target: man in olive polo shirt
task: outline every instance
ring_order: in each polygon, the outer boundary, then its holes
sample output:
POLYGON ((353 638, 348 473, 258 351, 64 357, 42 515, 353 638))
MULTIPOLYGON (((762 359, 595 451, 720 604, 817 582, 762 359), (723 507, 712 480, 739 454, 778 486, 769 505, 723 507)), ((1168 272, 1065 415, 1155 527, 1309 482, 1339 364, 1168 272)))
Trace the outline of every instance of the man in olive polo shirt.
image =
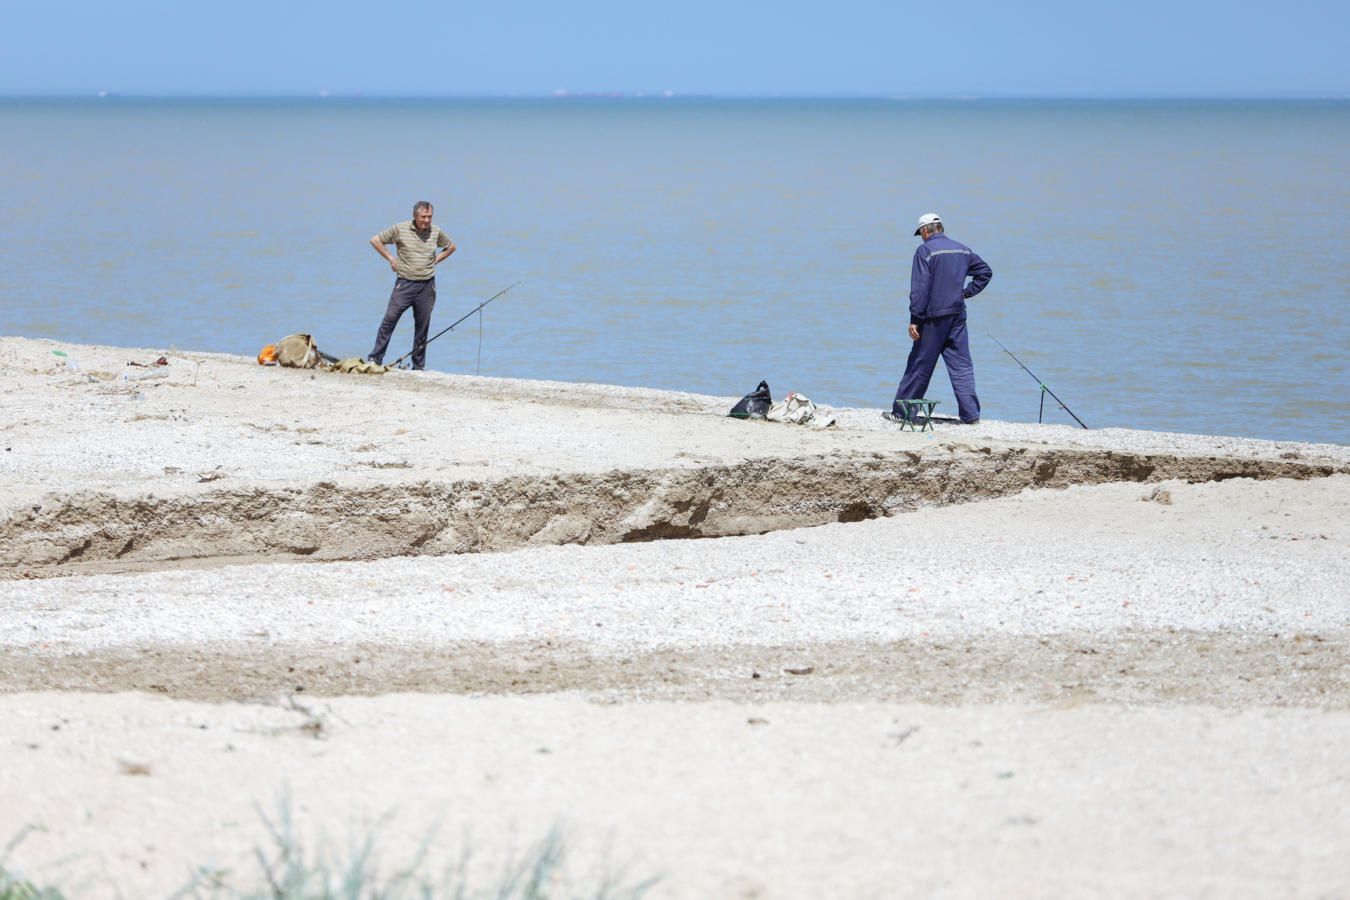
POLYGON ((455 252, 456 245, 439 227, 432 225, 433 207, 428 201, 418 201, 414 206, 412 220, 393 225, 371 238, 370 243, 378 253, 388 261, 397 278, 372 350, 367 359, 381 365, 390 339, 401 316, 411 305, 414 315, 414 339, 411 357, 413 370, 424 370, 431 315, 436 300, 435 267, 455 252), (389 243, 395 246, 397 255, 391 254, 386 247, 389 243))

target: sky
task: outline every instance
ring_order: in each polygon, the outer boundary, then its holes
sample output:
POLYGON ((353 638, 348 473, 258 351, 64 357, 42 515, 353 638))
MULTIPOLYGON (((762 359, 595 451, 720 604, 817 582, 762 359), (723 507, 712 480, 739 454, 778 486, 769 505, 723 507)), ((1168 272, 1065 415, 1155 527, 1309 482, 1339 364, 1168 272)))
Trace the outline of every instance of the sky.
POLYGON ((556 93, 709 94, 721 96, 1350 97, 1350 2, 1315 0, 1286 4, 1173 0, 1027 0, 774 2, 621 0, 525 0, 467 3, 300 2, 243 0, 209 3, 153 0, 36 2, 0 0, 0 95, 195 95, 538 96, 556 93))

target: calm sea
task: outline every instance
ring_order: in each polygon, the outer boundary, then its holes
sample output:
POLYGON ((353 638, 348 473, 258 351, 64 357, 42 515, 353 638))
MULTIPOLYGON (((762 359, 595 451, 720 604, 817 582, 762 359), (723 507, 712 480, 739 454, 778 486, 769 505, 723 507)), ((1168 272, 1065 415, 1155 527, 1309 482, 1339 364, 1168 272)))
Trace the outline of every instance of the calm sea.
MULTIPOLYGON (((437 331, 512 281, 522 284, 430 347, 431 368, 484 375, 615 383, 740 396, 766 378, 776 397, 793 390, 826 404, 886 408, 904 367, 907 283, 917 214, 939 211, 952 236, 973 246, 995 269, 991 287, 970 305, 977 379, 986 417, 1034 422, 1040 388, 988 335, 999 338, 1088 424, 1350 443, 1350 265, 1350 102, 748 101, 693 99, 189 101, 185 100, 0 100, 0 333, 139 347, 252 354, 285 334, 307 330, 333 355, 368 353, 393 276, 366 241, 425 197, 460 250, 440 271, 437 331)), ((956 411, 941 368, 928 395, 956 411)), ((389 357, 410 349, 410 315, 389 357)), ((1047 421, 1071 422, 1052 407, 1047 421)))

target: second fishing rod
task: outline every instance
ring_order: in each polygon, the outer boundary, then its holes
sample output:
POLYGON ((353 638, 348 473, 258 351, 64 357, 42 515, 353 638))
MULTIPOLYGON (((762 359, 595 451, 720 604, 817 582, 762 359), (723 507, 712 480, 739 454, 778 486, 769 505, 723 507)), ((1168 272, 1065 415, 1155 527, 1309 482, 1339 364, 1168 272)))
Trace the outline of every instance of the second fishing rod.
POLYGON ((397 368, 400 363, 428 345, 433 341, 451 330, 476 313, 480 311, 494 300, 521 283, 517 281, 498 292, 458 319, 453 323, 428 339, 408 353, 403 355, 390 364, 389 369, 397 368))
POLYGON ((1083 429, 1089 429, 1076 414, 1063 403, 1046 385, 1041 379, 1026 366, 991 333, 985 333, 1025 371, 1038 382, 1041 392, 1041 404, 1038 416, 1038 423, 1042 422, 1044 406, 1044 396, 1048 393, 1062 409, 1064 409, 1083 429))

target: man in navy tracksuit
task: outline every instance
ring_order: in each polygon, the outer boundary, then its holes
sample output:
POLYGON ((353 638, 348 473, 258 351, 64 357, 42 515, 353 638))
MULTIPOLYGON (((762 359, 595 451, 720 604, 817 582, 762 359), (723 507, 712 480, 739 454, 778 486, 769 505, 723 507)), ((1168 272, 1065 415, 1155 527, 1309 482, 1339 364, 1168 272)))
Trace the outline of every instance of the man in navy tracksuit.
POLYGON ((976 391, 966 325, 966 300, 980 293, 992 279, 991 267, 968 247, 946 236, 939 216, 931 213, 920 216, 915 233, 924 241, 915 251, 911 275, 909 336, 914 341, 889 419, 898 420, 905 414, 899 400, 924 398, 939 355, 943 358, 957 400, 960 422, 971 425, 980 420, 980 407, 976 391))

